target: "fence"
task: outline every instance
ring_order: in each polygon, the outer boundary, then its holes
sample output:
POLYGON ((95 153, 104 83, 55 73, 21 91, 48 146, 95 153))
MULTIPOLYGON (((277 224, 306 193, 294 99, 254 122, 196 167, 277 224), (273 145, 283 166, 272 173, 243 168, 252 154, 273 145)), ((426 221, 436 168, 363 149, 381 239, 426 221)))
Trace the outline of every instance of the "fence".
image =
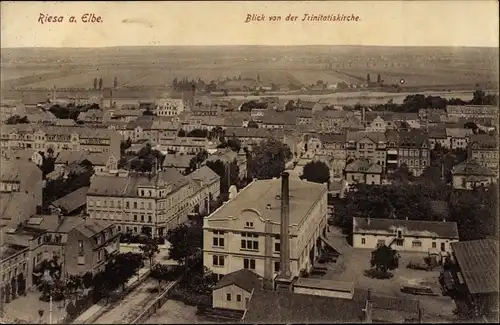
POLYGON ((169 283, 169 284, 165 290, 151 303, 137 316, 131 324, 140 324, 150 318, 156 311, 162 307, 164 303, 168 300, 168 295, 171 289, 175 287, 179 281, 181 279, 178 279, 173 282, 169 283))

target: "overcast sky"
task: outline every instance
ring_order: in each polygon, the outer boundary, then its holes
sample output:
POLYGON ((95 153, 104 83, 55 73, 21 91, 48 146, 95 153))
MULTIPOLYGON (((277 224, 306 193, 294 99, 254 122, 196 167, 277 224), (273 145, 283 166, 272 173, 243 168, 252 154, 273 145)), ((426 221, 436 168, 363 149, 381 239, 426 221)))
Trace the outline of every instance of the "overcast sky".
POLYGON ((1 2, 1 47, 91 47, 149 45, 372 45, 399 46, 476 46, 499 47, 499 33, 498 2, 494 0, 475 0, 471 1, 372 1, 276 2, 126 2, 1 2), (353 14, 360 17, 360 22, 300 22, 304 14, 353 14), (282 22, 262 22, 244 23, 247 14, 265 14, 267 21, 269 15, 282 15, 282 22), (64 16, 64 23, 38 23, 40 14, 64 16), (92 13, 102 17, 103 23, 86 24, 81 22, 81 16, 86 13, 92 13), (299 15, 298 22, 283 21, 288 14, 299 15), (78 19, 77 23, 67 22, 72 14, 78 19))

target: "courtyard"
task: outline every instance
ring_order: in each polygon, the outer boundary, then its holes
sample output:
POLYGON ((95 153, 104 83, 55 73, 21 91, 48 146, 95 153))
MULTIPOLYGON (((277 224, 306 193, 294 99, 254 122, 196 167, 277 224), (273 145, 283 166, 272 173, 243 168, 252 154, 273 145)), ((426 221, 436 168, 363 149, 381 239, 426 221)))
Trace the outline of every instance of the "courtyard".
MULTIPOLYGON (((311 277, 340 281, 354 282, 356 288, 365 289, 371 289, 375 294, 396 297, 419 300, 424 311, 423 318, 425 321, 448 322, 454 320, 453 310, 456 308, 454 301, 449 297, 442 295, 439 280, 440 267, 430 271, 410 269, 406 267, 410 261, 422 260, 427 255, 426 253, 400 252, 399 267, 391 272, 394 276, 390 279, 376 279, 365 276, 364 271, 370 269, 370 259, 372 250, 368 249, 355 249, 345 243, 342 254, 335 263, 326 263, 322 266, 327 269, 325 275, 315 275, 311 277), (407 294, 400 292, 401 287, 407 285, 422 285, 431 287, 438 296, 423 296, 407 294)), ((334 242, 339 243, 339 237, 334 242)), ((336 234, 333 230, 330 234, 336 234)))
MULTIPOLYGON (((13 321, 21 321, 25 323, 42 323, 49 324, 50 320, 50 303, 39 300, 39 298, 42 294, 37 291, 33 292, 29 292, 24 296, 19 296, 15 299, 4 305, 4 311, 6 319, 13 321), (40 319, 39 310, 44 310, 43 315, 40 319)), ((65 306, 63 301, 52 302, 52 324, 61 323, 66 314, 65 306)))

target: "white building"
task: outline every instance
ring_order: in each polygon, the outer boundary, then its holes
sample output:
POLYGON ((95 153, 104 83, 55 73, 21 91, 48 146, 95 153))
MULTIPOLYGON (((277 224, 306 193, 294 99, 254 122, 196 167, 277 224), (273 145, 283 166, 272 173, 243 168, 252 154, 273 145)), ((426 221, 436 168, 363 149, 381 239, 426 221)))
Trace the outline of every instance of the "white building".
POLYGON ((181 99, 162 99, 156 103, 155 107, 153 111, 157 116, 176 116, 178 115, 185 110, 183 100, 181 99))
POLYGON ((314 262, 323 244, 320 238, 326 233, 327 223, 327 184, 319 184, 289 177, 288 173, 284 173, 281 179, 262 180, 254 181, 204 220, 204 240, 203 249, 204 265, 216 274, 223 275, 242 269, 250 269, 267 280, 272 280, 278 274, 283 263, 288 267, 292 276, 297 276, 301 273, 311 271, 314 262), (289 238, 288 245, 282 243, 279 238, 287 236, 281 226, 284 219, 289 225, 287 229, 289 238), (282 255, 286 260, 281 260, 282 255))
POLYGON ((399 251, 428 252, 434 249, 438 249, 442 252, 450 252, 451 248, 450 243, 459 241, 458 230, 456 222, 425 221, 415 220, 382 219, 368 218, 361 218, 355 217, 353 220, 353 247, 358 248, 376 249, 379 246, 386 245, 399 251))

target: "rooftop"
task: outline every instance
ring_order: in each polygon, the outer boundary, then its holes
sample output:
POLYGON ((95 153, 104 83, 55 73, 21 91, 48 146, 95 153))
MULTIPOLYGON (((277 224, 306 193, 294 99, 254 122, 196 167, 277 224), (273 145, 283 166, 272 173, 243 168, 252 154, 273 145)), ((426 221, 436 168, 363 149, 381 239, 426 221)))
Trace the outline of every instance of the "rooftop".
POLYGON ((309 278, 300 278, 296 281, 294 286, 307 287, 307 288, 320 289, 332 290, 346 292, 354 292, 354 283, 352 282, 337 281, 321 279, 309 278))
POLYGON ((358 159, 345 167, 345 172, 364 173, 366 173, 381 174, 383 169, 380 165, 373 163, 366 159, 358 159))
POLYGON ((480 165, 477 161, 471 159, 463 162, 453 167, 452 172, 453 175, 458 175, 479 176, 495 176, 495 173, 490 169, 484 166, 480 165))
MULTIPOLYGON (((212 214, 208 218, 208 222, 231 217, 240 217, 244 211, 251 211, 257 214, 262 220, 269 219, 276 224, 280 224, 281 216, 281 202, 280 198, 281 192, 281 179, 272 179, 268 180, 258 180, 251 183, 241 191, 240 191, 236 197, 226 203, 212 214)), ((327 190, 326 185, 306 181, 290 177, 289 181, 290 209, 290 225, 296 225, 300 226, 304 219, 307 217, 312 206, 316 205, 318 200, 325 194, 327 190)), ((216 224, 220 225, 219 220, 216 224)))
POLYGON ((89 187, 82 187, 72 192, 67 195, 52 202, 51 206, 52 205, 61 209, 66 213, 70 213, 86 204, 86 197, 89 187))
POLYGON ((255 289, 259 289, 262 285, 260 279, 258 275, 252 271, 247 269, 240 269, 240 270, 224 275, 219 282, 215 285, 213 289, 215 290, 231 285, 235 285, 247 291, 247 292, 251 292, 255 289))
POLYGON ((499 257, 498 250, 499 244, 497 240, 489 239, 482 239, 484 240, 463 241, 450 244, 464 279, 470 293, 474 294, 489 293, 499 293, 499 264, 498 266, 499 257))
POLYGON ((309 324, 320 323, 360 322, 364 320, 364 314, 362 310, 364 307, 364 302, 353 300, 302 294, 299 294, 289 291, 256 290, 253 294, 249 303, 247 311, 242 321, 245 323, 265 323, 269 324, 276 323, 296 324, 303 323, 309 324))
POLYGON ((403 235, 408 235, 422 237, 434 237, 459 239, 457 224, 454 222, 429 221, 413 220, 384 219, 374 218, 365 218, 353 217, 353 233, 369 233, 394 234, 397 228, 403 228, 403 235))

